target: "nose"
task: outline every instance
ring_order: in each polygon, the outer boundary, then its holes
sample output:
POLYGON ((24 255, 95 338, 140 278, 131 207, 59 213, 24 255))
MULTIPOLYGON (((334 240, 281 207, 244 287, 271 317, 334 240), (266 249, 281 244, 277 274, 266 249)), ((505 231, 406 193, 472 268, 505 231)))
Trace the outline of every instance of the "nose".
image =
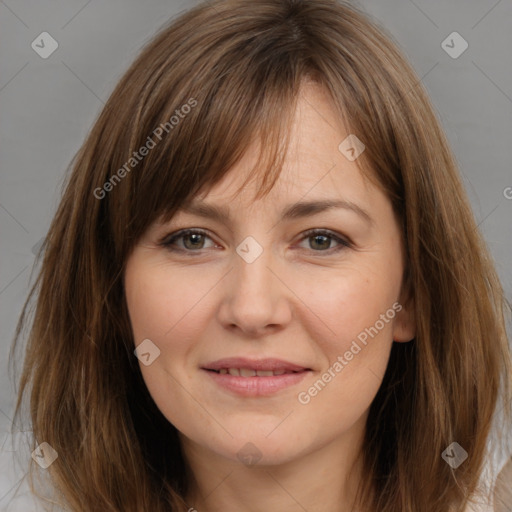
POLYGON ((222 299, 217 318, 226 329, 239 332, 251 337, 260 337, 283 329, 290 322, 292 315, 290 298, 293 297, 293 293, 287 285, 285 277, 277 264, 270 250, 264 250, 254 261, 250 262, 237 254, 234 258, 234 267, 224 279, 222 299))

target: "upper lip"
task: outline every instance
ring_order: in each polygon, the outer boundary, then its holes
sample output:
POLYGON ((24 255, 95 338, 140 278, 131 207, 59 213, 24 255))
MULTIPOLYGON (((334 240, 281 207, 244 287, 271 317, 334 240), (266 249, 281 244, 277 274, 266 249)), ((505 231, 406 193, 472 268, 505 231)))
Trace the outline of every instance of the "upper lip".
POLYGON ((233 368, 244 369, 249 369, 257 371, 278 371, 282 370, 295 372, 300 371, 309 370, 310 368, 275 358, 257 359, 251 359, 239 357, 232 357, 221 359, 206 364, 201 368, 209 370, 216 370, 233 368))

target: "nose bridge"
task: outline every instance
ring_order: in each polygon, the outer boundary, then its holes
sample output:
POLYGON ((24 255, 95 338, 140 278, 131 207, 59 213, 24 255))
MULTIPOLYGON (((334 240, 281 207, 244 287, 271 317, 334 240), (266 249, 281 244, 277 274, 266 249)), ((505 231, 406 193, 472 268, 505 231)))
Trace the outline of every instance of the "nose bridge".
POLYGON ((235 324, 244 331, 257 332, 270 325, 282 324, 290 316, 286 313, 288 309, 284 303, 283 286, 275 274, 276 260, 275 255, 270 245, 271 241, 269 236, 258 235, 259 241, 253 236, 246 237, 236 248, 233 271, 229 273, 229 284, 225 288, 222 312, 222 321, 231 325, 235 324))
POLYGON ((234 274, 235 284, 235 292, 243 297, 245 296, 253 301, 257 299, 264 299, 268 301, 272 299, 272 281, 276 278, 270 270, 275 265, 273 252, 270 243, 270 237, 266 236, 264 241, 262 235, 257 235, 260 241, 253 236, 248 236, 236 247, 235 270, 234 274))

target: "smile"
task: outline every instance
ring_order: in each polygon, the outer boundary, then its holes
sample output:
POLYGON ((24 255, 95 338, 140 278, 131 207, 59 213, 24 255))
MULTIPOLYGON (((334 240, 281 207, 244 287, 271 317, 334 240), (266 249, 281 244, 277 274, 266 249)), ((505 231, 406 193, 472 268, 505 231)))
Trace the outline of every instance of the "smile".
POLYGON ((209 370, 221 374, 228 374, 233 376, 250 377, 258 376, 259 377, 266 377, 282 375, 284 374, 299 373, 299 372, 283 370, 256 370, 245 368, 222 368, 218 370, 209 370))

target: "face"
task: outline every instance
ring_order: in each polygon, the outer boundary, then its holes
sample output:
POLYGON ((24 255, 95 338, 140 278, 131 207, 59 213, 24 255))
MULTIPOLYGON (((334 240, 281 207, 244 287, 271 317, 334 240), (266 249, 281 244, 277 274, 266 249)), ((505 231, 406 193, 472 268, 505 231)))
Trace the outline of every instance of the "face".
POLYGON ((181 439, 206 454, 234 461, 254 457, 267 464, 280 464, 335 443, 357 429, 362 430, 368 409, 380 386, 393 341, 406 342, 415 336, 411 308, 402 303, 401 293, 404 262, 401 233, 388 198, 364 178, 356 165, 337 148, 348 134, 334 117, 332 104, 317 85, 304 85, 294 119, 291 143, 282 172, 274 188, 262 199, 252 200, 256 190, 249 186, 236 198, 233 194, 256 162, 257 149, 252 147, 220 183, 194 202, 225 209, 225 219, 190 211, 180 211, 168 224, 152 224, 128 259, 125 278, 126 298, 136 346, 142 343, 140 368, 150 394, 165 417, 179 430, 181 439), (325 209, 297 208, 299 202, 338 201, 340 206, 325 209), (294 204, 293 215, 283 215, 294 204))

